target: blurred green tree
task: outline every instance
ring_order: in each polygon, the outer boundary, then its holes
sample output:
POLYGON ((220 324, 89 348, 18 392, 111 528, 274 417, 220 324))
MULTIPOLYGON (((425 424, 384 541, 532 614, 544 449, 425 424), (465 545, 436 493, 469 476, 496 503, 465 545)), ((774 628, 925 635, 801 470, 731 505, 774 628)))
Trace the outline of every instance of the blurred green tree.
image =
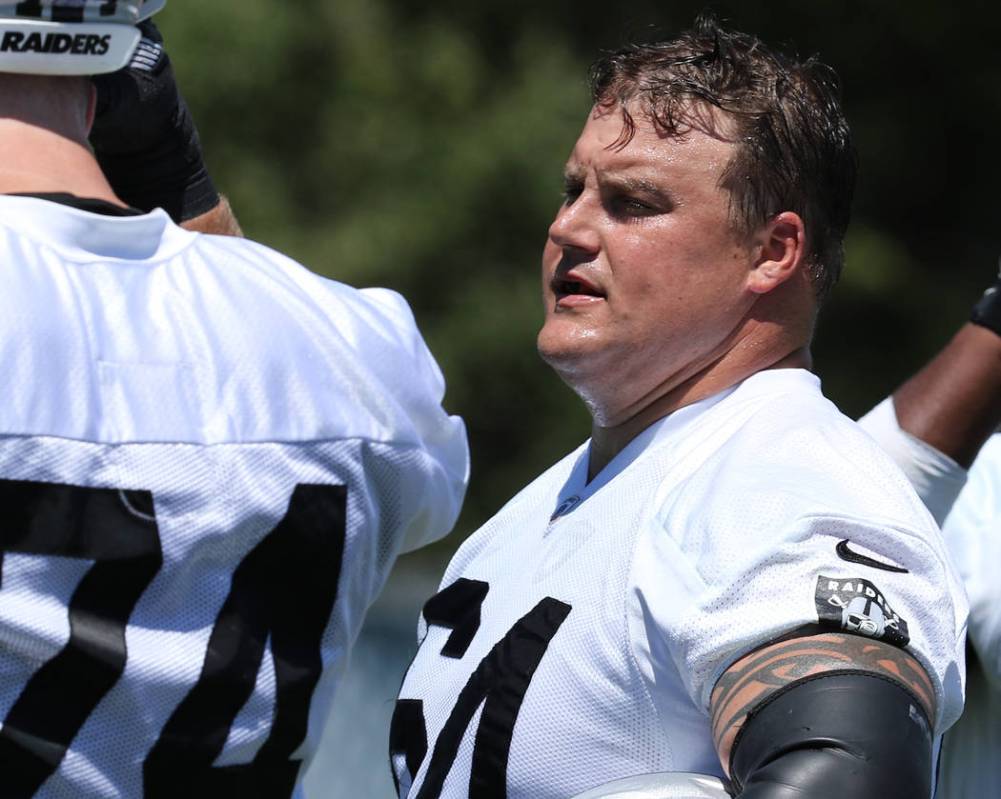
MULTIPOLYGON (((350 0, 304 5, 272 0, 215 0, 198 4, 173 3, 160 19, 220 186, 229 194, 249 236, 287 252, 320 273, 357 285, 385 285, 406 294, 448 379, 448 406, 468 420, 473 454, 473 484, 453 547, 536 473, 587 437, 584 409, 534 355, 534 336, 540 317, 538 262, 546 229, 559 200, 561 168, 587 110, 586 68, 599 49, 688 25, 703 3, 637 0, 622 5, 581 0, 405 3, 401 0, 350 0)), ((861 156, 861 175, 844 279, 822 317, 815 349, 816 365, 830 396, 853 415, 866 410, 943 343, 995 269, 998 163, 993 134, 1001 113, 998 13, 974 4, 746 1, 715 5, 734 25, 805 54, 816 52, 840 72, 861 156)))

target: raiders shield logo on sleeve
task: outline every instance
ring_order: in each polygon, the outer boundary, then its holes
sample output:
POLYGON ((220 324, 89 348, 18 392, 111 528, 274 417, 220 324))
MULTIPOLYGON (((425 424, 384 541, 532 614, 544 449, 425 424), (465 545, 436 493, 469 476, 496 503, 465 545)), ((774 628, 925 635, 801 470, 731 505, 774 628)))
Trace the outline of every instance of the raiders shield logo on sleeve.
POLYGON ((892 610, 881 591, 870 581, 860 578, 834 578, 821 575, 818 579, 815 598, 818 617, 821 623, 837 627, 845 631, 882 640, 904 648, 910 641, 907 622, 892 610))

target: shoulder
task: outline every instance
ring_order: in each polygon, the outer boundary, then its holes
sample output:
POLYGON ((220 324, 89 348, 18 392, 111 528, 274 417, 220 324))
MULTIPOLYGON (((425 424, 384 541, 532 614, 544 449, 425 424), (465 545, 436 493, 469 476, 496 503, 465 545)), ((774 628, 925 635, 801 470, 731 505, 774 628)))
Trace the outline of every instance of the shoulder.
MULTIPOLYGON (((409 304, 396 291, 380 288, 356 288, 318 274, 293 259, 262 244, 248 240, 217 236, 199 236, 193 247, 192 261, 204 261, 212 274, 202 276, 205 286, 221 303, 231 303, 236 306, 259 306, 266 316, 283 316, 290 330, 307 329, 313 334, 325 326, 334 330, 351 347, 362 350, 369 344, 375 345, 374 357, 383 347, 404 348, 409 356, 423 356, 424 344, 409 304)), ((246 330, 262 330, 260 326, 247 325, 246 330)))
POLYGON ((898 645, 911 645, 940 677, 941 696, 949 695, 947 717, 953 719, 959 702, 952 675, 965 608, 963 595, 931 517, 898 469, 868 436, 805 381, 769 377, 770 385, 742 386, 710 410, 693 431, 699 456, 685 475, 662 486, 658 515, 640 540, 633 579, 686 661, 691 696, 707 706, 708 692, 724 666, 739 655, 801 627, 821 622, 840 629, 852 602, 863 604, 874 596, 898 645))
POLYGON ((749 380, 706 416, 719 437, 714 449, 692 475, 688 491, 704 495, 694 507, 752 513, 761 518, 780 522, 783 516, 828 513, 884 518, 924 529, 930 527, 929 515, 897 466, 856 423, 843 414, 821 394, 818 380, 807 374, 760 374, 749 380))
POLYGON ((314 397, 330 396, 329 379, 354 386, 357 396, 371 396, 375 402, 386 404, 440 403, 444 392, 444 380, 422 337, 408 302, 396 292, 380 288, 359 289, 317 274, 294 260, 270 248, 251 241, 214 236, 200 236, 187 257, 191 267, 184 272, 196 281, 201 300, 211 304, 212 314, 207 323, 219 329, 227 329, 243 349, 252 348, 258 361, 271 361, 284 372, 297 372, 296 380, 319 380, 314 397), (206 268, 198 272, 202 260, 206 268))
POLYGON ((839 542, 848 539, 858 552, 878 561, 902 565, 913 572, 927 573, 950 587, 955 583, 941 536, 928 512, 898 468, 869 437, 822 396, 818 389, 807 391, 764 391, 743 399, 735 391, 729 408, 722 403, 703 421, 710 434, 724 433, 686 474, 661 486, 652 523, 645 528, 644 538, 668 540, 646 542, 643 547, 677 552, 696 570, 705 585, 726 584, 750 568, 772 568, 773 564, 801 559, 810 548, 819 547, 818 568, 835 555, 839 542))
MULTIPOLYGON (((18 265, 0 302, 0 330, 39 353, 56 350, 46 381, 68 373, 76 382, 71 393, 82 398, 78 422, 53 422, 57 409, 24 408, 20 429, 71 430, 79 437, 89 418, 106 418, 111 395, 126 420, 157 416, 156 441, 167 437, 203 443, 318 440, 350 437, 458 452, 465 447, 462 423, 441 409, 445 383, 404 299, 390 290, 353 288, 315 274, 286 255, 250 240, 190 233, 174 225, 162 211, 135 217, 104 217, 36 199, 0 197, 0 250, 18 265), (141 412, 164 408, 169 400, 178 408, 178 424, 162 424, 163 413, 141 412)), ((140 430, 130 420, 118 437, 149 436, 148 424, 140 430)), ((18 368, 24 357, 0 366, 18 368)))

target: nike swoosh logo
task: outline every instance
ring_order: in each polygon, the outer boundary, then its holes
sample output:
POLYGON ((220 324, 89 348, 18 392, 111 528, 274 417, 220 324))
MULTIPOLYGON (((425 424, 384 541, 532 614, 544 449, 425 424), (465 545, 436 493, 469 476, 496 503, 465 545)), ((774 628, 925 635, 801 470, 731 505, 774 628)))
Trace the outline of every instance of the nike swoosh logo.
POLYGON ((839 558, 845 561, 895 573, 909 573, 909 570, 895 565, 882 562, 853 551, 849 547, 849 539, 843 539, 836 546, 836 552, 839 558))

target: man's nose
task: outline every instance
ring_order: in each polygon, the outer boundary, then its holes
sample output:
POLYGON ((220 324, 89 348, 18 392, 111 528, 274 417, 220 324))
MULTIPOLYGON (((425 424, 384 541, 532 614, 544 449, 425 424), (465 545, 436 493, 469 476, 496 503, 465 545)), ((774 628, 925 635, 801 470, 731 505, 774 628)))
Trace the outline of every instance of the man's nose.
POLYGON ((562 205, 549 229, 549 237, 552 243, 564 250, 574 250, 589 253, 596 253, 600 248, 600 240, 596 224, 595 211, 587 195, 581 195, 571 203, 562 205))

